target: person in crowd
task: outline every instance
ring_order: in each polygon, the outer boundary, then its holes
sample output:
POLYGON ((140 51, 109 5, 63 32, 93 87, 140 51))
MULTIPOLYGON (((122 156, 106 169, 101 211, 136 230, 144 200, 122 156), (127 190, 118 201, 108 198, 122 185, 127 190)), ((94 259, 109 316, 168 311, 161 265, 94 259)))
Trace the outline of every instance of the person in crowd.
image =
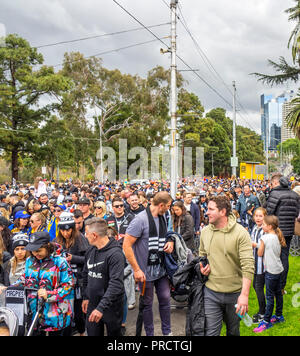
POLYGON ((190 213, 193 219, 194 223, 194 230, 196 235, 199 235, 200 233, 200 211, 198 206, 192 201, 193 197, 192 193, 186 192, 184 192, 183 195, 184 207, 185 205, 186 211, 190 213))
MULTIPOLYGON (((6 251, 4 243, 2 238, 0 235, 0 292, 2 292, 2 291, 5 286, 5 279, 4 264, 11 259, 11 255, 10 253, 6 251)), ((0 307, 6 306, 5 305, 5 299, 3 294, 0 294, 0 307)))
POLYGON ((206 257, 210 263, 204 266, 200 263, 200 272, 208 278, 204 288, 204 305, 206 325, 205 326, 205 336, 220 336, 223 320, 225 321, 228 336, 233 335, 240 336, 240 320, 237 314, 244 315, 248 310, 249 294, 254 272, 254 261, 251 240, 249 234, 244 227, 237 223, 235 217, 231 212, 231 206, 229 200, 224 196, 215 196, 209 200, 207 214, 209 218, 209 225, 202 230, 201 236, 199 253, 200 257, 206 257))
POLYGON ((38 231, 47 231, 46 219, 43 213, 37 212, 39 213, 35 213, 30 217, 30 221, 29 221, 31 229, 29 235, 30 235, 38 231))
POLYGON ((25 263, 27 258, 30 254, 25 248, 29 242, 29 237, 24 234, 20 233, 15 235, 12 241, 13 257, 4 263, 3 267, 4 273, 4 283, 3 283, 6 287, 13 284, 22 276, 25 271, 25 263))
POLYGON ((78 209, 75 209, 73 215, 74 213, 74 217, 75 225, 76 229, 84 236, 85 236, 85 224, 82 211, 78 209))
POLYGON ((62 212, 66 210, 66 209, 65 205, 61 204, 55 204, 54 209, 54 214, 51 219, 47 227, 47 231, 49 232, 50 238, 51 241, 55 239, 57 237, 58 233, 58 224, 60 220, 60 216, 62 213, 62 212))
POLYGON ((289 252, 292 238, 294 234, 295 226, 295 221, 299 214, 300 210, 300 197, 294 192, 290 190, 288 179, 279 173, 274 173, 271 178, 271 183, 272 189, 268 198, 266 207, 268 215, 276 215, 279 220, 279 226, 285 238, 286 246, 281 249, 281 259, 284 269, 281 280, 281 285, 282 293, 286 294, 285 289, 289 268, 289 252))
POLYGON ((266 297, 266 309, 263 320, 259 323, 258 327, 254 329, 254 333, 260 333, 272 327, 274 324, 284 322, 285 320, 282 314, 283 310, 283 297, 281 289, 281 274, 284 270, 282 262, 280 257, 282 248, 286 248, 286 243, 282 232, 279 227, 279 220, 275 215, 264 216, 263 225, 263 229, 265 233, 261 238, 260 246, 258 250, 258 257, 264 257, 265 271, 266 297), (275 315, 272 316, 274 308, 274 297, 276 300, 276 310, 275 315))
POLYGON ((129 207, 128 212, 134 215, 136 215, 145 209, 143 205, 141 203, 140 205, 140 200, 138 194, 133 193, 128 199, 129 205, 129 207))
POLYGON ((120 336, 121 332, 121 326, 123 315, 124 285, 123 279, 124 273, 125 259, 120 244, 114 239, 110 239, 107 235, 108 226, 105 220, 94 217, 86 221, 85 230, 85 234, 91 246, 86 253, 83 274, 83 298, 82 309, 86 316, 86 327, 88 336, 104 336, 104 326, 106 326, 107 336, 120 336))
POLYGON ((42 206, 43 208, 43 206, 47 206, 48 207, 49 198, 48 197, 47 193, 42 193, 39 198, 39 200, 42 206))
POLYGON ((47 186, 42 177, 36 177, 34 183, 34 197, 39 198, 42 194, 46 194, 47 196, 47 186))
POLYGON ((122 245, 123 243, 123 239, 125 236, 126 230, 134 217, 133 213, 125 212, 124 201, 118 196, 113 199, 112 204, 113 214, 111 215, 106 219, 108 224, 108 227, 112 227, 117 231, 118 235, 118 241, 120 241, 122 245))
POLYGON ((28 293, 28 302, 31 316, 34 317, 36 313, 38 299, 43 299, 45 303, 39 318, 39 327, 34 333, 35 336, 57 336, 70 335, 69 331, 73 314, 72 307, 74 296, 74 292, 75 282, 71 268, 65 258, 56 254, 56 246, 50 242, 50 237, 49 233, 44 231, 34 233, 31 237, 31 241, 24 248, 32 254, 26 261, 25 268, 25 272, 14 285, 16 286, 21 285, 25 287, 38 290, 37 295, 33 292, 28 293))
POLYGON ((9 228, 10 222, 2 216, 0 216, 0 236, 3 240, 4 246, 6 251, 7 251, 10 253, 12 253, 12 234, 9 228))
POLYGON ((105 202, 101 201, 96 201, 94 204, 94 213, 95 217, 101 218, 103 219, 107 219, 109 216, 108 212, 107 214, 106 206, 105 202))
POLYGON ((90 209, 91 203, 91 201, 87 197, 83 197, 79 199, 78 204, 78 209, 82 211, 84 220, 85 221, 95 216, 91 213, 90 209))
POLYGON ((29 220, 31 216, 25 210, 21 210, 16 212, 14 222, 9 227, 10 230, 13 235, 21 232, 28 235, 30 231, 29 220))
POLYGON ((142 290, 142 286, 145 280, 146 285, 145 289, 143 314, 144 326, 147 336, 154 336, 153 313, 152 309, 154 288, 155 287, 159 304, 159 308, 163 335, 171 335, 170 305, 170 288, 164 264, 164 253, 172 253, 174 248, 174 241, 166 241, 167 224, 164 215, 170 208, 172 200, 171 196, 165 191, 156 193, 150 206, 135 217, 128 226, 124 240, 123 248, 126 257, 133 269, 135 280, 140 283, 140 290, 142 290))
POLYGON ((254 224, 253 219, 253 214, 254 210, 258 208, 260 206, 259 201, 256 196, 251 193, 251 190, 249 185, 248 184, 244 186, 244 190, 243 194, 240 195, 236 205, 236 209, 238 212, 240 216, 241 220, 243 226, 251 231, 254 224))
POLYGON ((14 219, 16 219, 15 215, 17 211, 24 211, 25 207, 25 205, 23 201, 21 201, 21 198, 16 194, 11 194, 9 198, 9 203, 11 207, 11 214, 10 218, 13 222, 14 219))
POLYGON ((173 213, 172 214, 172 223, 173 231, 181 235, 184 240, 187 247, 194 253, 196 253, 195 249, 194 236, 194 221, 192 215, 187 211, 183 202, 181 201, 177 201, 173 204, 172 209, 173 213))
POLYGON ((253 317, 253 323, 260 323, 263 319, 265 312, 266 306, 266 302, 264 290, 265 282, 265 271, 264 267, 263 258, 258 256, 258 249, 260 245, 260 240, 264 233, 262 226, 264 218, 267 214, 267 211, 262 207, 258 207, 254 212, 254 220, 255 224, 252 230, 251 235, 253 251, 254 251, 255 267, 253 286, 256 293, 257 298, 259 307, 259 311, 253 317))
POLYGON ((83 278, 82 274, 85 258, 85 254, 89 246, 87 239, 76 229, 75 225, 74 214, 67 212, 63 212, 60 216, 60 220, 58 224, 59 232, 57 237, 54 241, 63 247, 63 250, 67 255, 66 259, 70 264, 74 274, 76 282, 75 289, 74 312, 73 318, 75 323, 75 326, 80 336, 84 336, 85 330, 85 318, 82 311, 82 298, 83 278))

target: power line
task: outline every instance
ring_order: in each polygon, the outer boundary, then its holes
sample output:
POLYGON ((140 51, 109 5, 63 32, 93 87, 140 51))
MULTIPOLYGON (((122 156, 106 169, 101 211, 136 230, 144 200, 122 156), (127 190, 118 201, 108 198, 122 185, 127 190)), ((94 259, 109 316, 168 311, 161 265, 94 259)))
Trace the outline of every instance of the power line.
MULTIPOLYGON (((81 38, 53 43, 37 46, 34 47, 38 49, 42 48, 54 46, 64 44, 78 42, 92 39, 99 38, 103 37, 116 35, 139 31, 145 29, 142 27, 138 28, 137 28, 126 30, 111 33, 107 33, 99 35, 95 35, 81 38)), ((148 26, 148 28, 152 28, 159 27, 163 26, 170 25, 170 22, 166 22, 168 23, 164 23, 155 25, 148 26)))
MULTIPOLYGON (((147 44, 152 43, 157 41, 156 38, 155 40, 151 40, 134 44, 130 45, 115 49, 109 50, 103 52, 88 56, 85 56, 84 59, 89 59, 89 58, 101 56, 115 52, 116 52, 127 49, 136 47, 147 44)), ((75 60, 69 61, 66 63, 73 63, 81 60, 82 59, 79 59, 75 60)), ((54 65, 51 67, 56 67, 61 66, 65 63, 62 63, 54 65)), ((168 38, 168 36, 164 37, 162 38, 168 38)), ((161 40, 159 37, 158 40, 161 40)))
MULTIPOLYGON (((202 81, 213 91, 224 101, 225 101, 227 105, 229 105, 232 109, 232 104, 228 101, 214 88, 203 78, 190 66, 178 55, 176 55, 179 60, 185 65, 202 81)), ((169 48, 169 46, 163 41, 154 33, 149 29, 139 20, 132 14, 120 4, 115 0, 112 0, 131 17, 137 22, 141 25, 166 47, 169 48)))

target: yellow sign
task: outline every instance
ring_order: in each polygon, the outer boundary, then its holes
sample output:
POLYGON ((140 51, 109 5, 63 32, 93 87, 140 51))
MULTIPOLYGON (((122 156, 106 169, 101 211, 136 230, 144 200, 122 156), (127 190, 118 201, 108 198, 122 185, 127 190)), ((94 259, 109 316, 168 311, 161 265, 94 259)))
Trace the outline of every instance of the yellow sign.
POLYGON ((256 166, 263 166, 263 164, 258 162, 241 162, 240 167, 240 178, 243 179, 249 179, 260 180, 264 180, 264 175, 262 174, 256 174, 256 166))

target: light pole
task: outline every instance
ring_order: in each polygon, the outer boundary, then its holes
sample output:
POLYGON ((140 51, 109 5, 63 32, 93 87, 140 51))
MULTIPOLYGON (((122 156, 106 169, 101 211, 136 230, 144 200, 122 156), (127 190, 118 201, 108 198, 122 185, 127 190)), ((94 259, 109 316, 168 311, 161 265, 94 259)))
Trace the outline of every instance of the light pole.
POLYGON ((176 22, 177 18, 176 13, 177 8, 178 0, 171 0, 170 9, 171 7, 171 101, 170 105, 171 121, 171 133, 170 146, 171 166, 170 185, 171 191, 171 195, 174 199, 176 198, 177 182, 177 168, 178 164, 177 153, 177 121, 176 117, 177 107, 177 91, 176 74, 177 70, 176 61, 176 22))

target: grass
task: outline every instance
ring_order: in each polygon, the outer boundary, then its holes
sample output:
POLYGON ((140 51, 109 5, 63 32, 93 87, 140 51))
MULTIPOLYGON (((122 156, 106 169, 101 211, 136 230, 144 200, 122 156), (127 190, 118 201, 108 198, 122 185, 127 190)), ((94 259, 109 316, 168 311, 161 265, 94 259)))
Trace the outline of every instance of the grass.
MULTIPOLYGON (((283 314, 286 321, 283 323, 274 325, 273 327, 259 334, 255 334, 253 330, 257 325, 255 324, 251 327, 246 327, 242 321, 240 325, 240 332, 241 336, 300 336, 300 257, 293 257, 289 256, 289 271, 286 288, 287 293, 284 297, 283 314)), ((251 317, 258 312, 258 304, 255 292, 252 285, 249 300, 249 314, 251 317)), ((223 326, 222 335, 226 335, 226 331, 225 326, 223 326)), ((275 307, 274 312, 275 314, 275 307)))

